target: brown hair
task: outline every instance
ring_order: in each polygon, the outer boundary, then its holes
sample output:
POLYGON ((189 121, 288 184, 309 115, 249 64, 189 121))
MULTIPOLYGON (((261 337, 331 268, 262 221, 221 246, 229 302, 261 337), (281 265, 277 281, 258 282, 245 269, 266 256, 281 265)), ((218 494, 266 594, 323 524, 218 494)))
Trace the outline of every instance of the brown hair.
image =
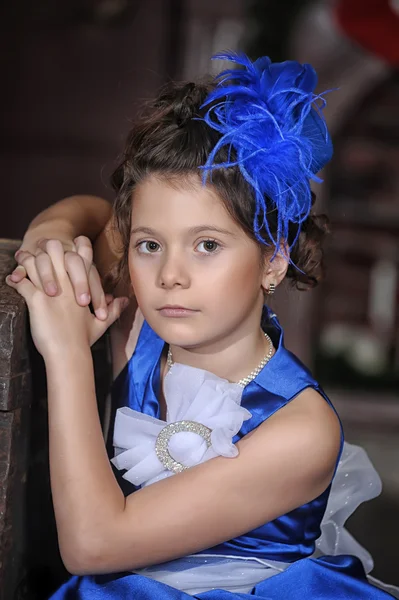
MULTIPOLYGON (((138 119, 128 137, 123 158, 112 177, 112 184, 117 193, 114 208, 116 223, 123 245, 123 254, 119 268, 122 276, 126 273, 130 234, 132 193, 136 185, 149 175, 154 174, 180 186, 188 184, 193 175, 201 175, 200 167, 205 164, 209 154, 219 139, 219 133, 208 126, 201 118, 203 114, 201 106, 214 86, 212 79, 194 83, 170 83, 160 93, 157 98, 146 106, 145 111, 138 119)), ((323 216, 310 215, 302 225, 299 237, 291 251, 291 263, 286 274, 299 290, 316 286, 322 274, 322 258, 321 243, 327 229, 327 219, 323 216)), ((253 224, 255 204, 252 190, 237 167, 215 169, 208 183, 218 194, 230 214, 249 236, 261 247, 262 251, 272 253, 274 249, 259 242, 254 235, 253 224)), ((271 232, 276 231, 276 213, 271 212, 268 219, 271 232)), ((227 150, 223 147, 218 155, 218 162, 227 161, 227 150)), ((292 227, 287 242, 290 247, 296 232, 292 227)), ((267 239, 266 232, 261 233, 267 239)))

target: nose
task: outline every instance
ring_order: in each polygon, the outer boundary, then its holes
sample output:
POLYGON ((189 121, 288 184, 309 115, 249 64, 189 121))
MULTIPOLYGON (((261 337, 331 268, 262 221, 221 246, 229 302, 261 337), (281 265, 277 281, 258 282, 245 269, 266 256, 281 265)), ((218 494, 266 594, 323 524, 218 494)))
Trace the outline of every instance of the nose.
POLYGON ((171 289, 175 287, 187 288, 190 284, 190 277, 188 267, 185 262, 184 258, 181 253, 175 252, 168 252, 170 253, 165 253, 164 258, 160 267, 158 279, 159 286, 165 289, 171 289))

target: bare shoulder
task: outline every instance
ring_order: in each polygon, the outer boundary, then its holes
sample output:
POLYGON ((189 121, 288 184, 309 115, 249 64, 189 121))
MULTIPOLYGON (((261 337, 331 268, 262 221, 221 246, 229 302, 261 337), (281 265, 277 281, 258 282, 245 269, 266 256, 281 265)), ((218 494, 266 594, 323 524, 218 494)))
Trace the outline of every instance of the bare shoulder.
POLYGON ((287 457, 295 457, 296 466, 301 468, 303 477, 306 473, 311 479, 328 481, 331 477, 335 468, 341 444, 341 425, 337 415, 331 406, 319 392, 309 387, 304 390, 284 407, 278 411, 258 428, 258 443, 261 443, 261 438, 267 438, 267 444, 276 445, 276 449, 281 453, 282 449, 281 440, 285 439, 284 446, 287 457))

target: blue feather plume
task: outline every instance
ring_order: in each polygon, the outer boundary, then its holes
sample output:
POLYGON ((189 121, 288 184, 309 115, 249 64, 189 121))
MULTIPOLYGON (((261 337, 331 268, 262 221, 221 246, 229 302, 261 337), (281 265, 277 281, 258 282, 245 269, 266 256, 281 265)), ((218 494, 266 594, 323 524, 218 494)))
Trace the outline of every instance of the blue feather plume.
POLYGON ((225 70, 217 76, 217 86, 208 96, 202 107, 209 107, 204 117, 205 122, 221 135, 204 166, 204 181, 214 169, 238 165, 243 176, 254 189, 255 197, 254 232, 260 242, 269 245, 270 241, 275 247, 275 254, 283 248, 289 250, 297 240, 302 224, 309 215, 312 204, 310 180, 321 181, 316 174, 332 157, 332 143, 322 113, 326 101, 314 92, 317 82, 317 74, 309 64, 302 65, 295 61, 272 63, 268 57, 261 57, 253 63, 246 55, 231 53, 216 54, 213 59, 232 61, 243 68, 225 70), (268 213, 277 210, 277 235, 272 235, 267 218, 268 213), (287 248, 288 232, 291 224, 297 224, 296 239, 287 248), (228 145, 228 161, 216 162, 219 149, 228 145), (234 160, 230 159, 232 147, 235 152, 234 160))

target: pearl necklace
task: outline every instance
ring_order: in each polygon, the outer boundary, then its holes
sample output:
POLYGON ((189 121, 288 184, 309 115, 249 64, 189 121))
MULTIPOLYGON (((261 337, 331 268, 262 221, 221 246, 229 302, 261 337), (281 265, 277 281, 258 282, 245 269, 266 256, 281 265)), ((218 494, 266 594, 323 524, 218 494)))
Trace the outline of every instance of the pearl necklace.
MULTIPOLYGON (((250 372, 247 376, 239 380, 237 384, 244 387, 254 380, 271 358, 273 354, 274 347, 272 342, 269 336, 264 332, 263 333, 269 344, 269 348, 267 354, 263 357, 261 361, 255 369, 250 372)), ((174 363, 170 347, 169 346, 167 357, 167 363, 169 370, 173 365, 174 363)))

